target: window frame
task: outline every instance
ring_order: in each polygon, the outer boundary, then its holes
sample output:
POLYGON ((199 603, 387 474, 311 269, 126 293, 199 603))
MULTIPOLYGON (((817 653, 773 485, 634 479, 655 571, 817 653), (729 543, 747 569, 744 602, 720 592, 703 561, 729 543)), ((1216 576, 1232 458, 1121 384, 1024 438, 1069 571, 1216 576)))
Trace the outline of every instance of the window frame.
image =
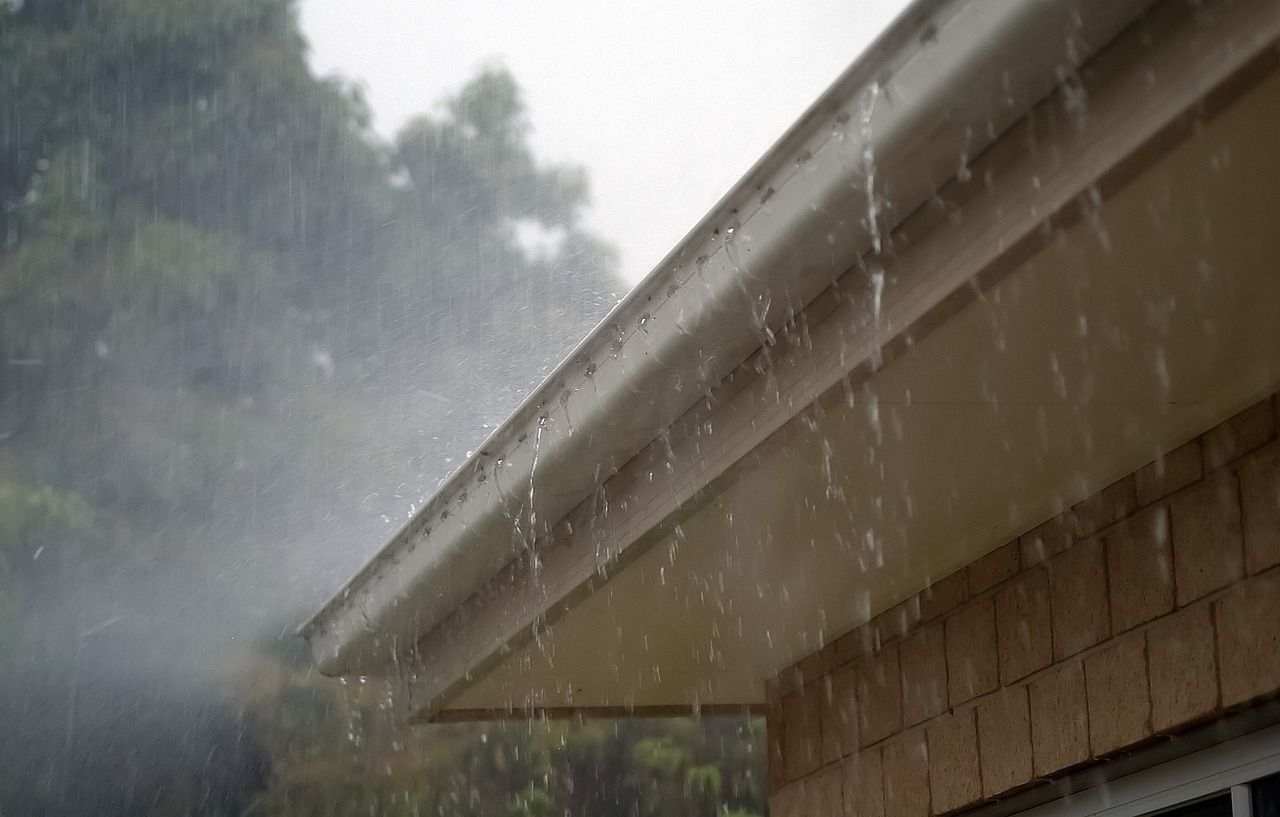
POLYGON ((1280 772, 1280 725, 1273 725, 1157 764, 1109 781, 1102 781, 1076 792, 1020 812, 1018 817, 1147 817, 1219 794, 1230 793, 1233 817, 1253 817, 1251 782, 1280 772))

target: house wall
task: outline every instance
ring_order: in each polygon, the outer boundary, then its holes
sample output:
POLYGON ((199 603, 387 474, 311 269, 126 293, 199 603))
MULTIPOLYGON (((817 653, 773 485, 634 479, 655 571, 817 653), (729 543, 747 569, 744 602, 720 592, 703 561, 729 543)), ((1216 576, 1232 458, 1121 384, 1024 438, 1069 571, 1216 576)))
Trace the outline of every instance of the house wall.
POLYGON ((1280 694, 1280 442, 1275 438, 1280 399, 1272 395, 903 602, 787 669, 768 684, 768 748, 772 814, 778 817, 928 817, 964 809, 1217 718, 1280 694))

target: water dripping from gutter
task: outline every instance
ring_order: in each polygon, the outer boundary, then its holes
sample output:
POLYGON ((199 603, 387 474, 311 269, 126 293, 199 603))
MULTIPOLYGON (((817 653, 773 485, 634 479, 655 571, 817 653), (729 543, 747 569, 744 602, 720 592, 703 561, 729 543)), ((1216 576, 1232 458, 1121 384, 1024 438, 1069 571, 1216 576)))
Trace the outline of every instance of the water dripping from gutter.
POLYGON ((883 297, 886 275, 884 268, 880 264, 878 260, 873 260, 869 275, 872 288, 872 366, 877 370, 883 366, 882 350, 882 319, 883 297))
POLYGON ((539 460, 541 440, 549 419, 544 415, 539 417, 534 437, 534 444, 530 470, 528 500, 528 522, 527 549, 530 555, 532 569, 536 574, 538 567, 538 559, 535 552, 535 546, 537 538, 537 515, 535 505, 535 486, 536 470, 539 460))
POLYGON ((862 145, 862 164, 866 180, 867 214, 867 225, 871 236, 873 253, 879 254, 882 249, 882 239, 879 224, 879 206, 875 189, 875 160, 872 133, 874 111, 882 90, 879 82, 873 82, 868 87, 865 102, 861 108, 859 116, 860 134, 862 145))

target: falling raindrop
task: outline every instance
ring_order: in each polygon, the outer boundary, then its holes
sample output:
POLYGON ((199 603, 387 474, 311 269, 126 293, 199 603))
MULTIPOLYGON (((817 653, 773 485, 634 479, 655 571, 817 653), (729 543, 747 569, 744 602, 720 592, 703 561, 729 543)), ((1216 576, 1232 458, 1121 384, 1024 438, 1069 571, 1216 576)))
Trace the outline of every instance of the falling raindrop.
POLYGON ((866 213, 866 224, 872 239, 872 251, 878 255, 882 250, 882 239, 880 229, 880 204, 876 188, 876 163, 873 127, 876 105, 881 95, 881 87, 879 82, 872 82, 866 89, 859 113, 859 136, 862 147, 861 154, 862 170, 865 181, 866 213))

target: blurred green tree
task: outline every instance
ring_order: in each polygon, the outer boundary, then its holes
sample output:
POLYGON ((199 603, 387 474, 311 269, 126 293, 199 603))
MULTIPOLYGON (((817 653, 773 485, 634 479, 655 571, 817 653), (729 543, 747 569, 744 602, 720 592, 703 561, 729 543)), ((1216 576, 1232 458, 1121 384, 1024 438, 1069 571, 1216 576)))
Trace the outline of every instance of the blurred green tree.
POLYGON ((293 645, 275 640, 316 597, 314 588, 350 571, 366 554, 346 541, 379 542, 409 504, 456 463, 421 451, 458 453, 477 442, 610 307, 621 291, 612 249, 582 225, 589 189, 582 169, 540 162, 529 146, 530 126, 517 83, 503 68, 485 68, 435 114, 415 119, 390 142, 377 137, 358 89, 310 71, 292 0, 14 0, 0 5, 0 655, 1 758, 0 813, 189 814, 684 814, 708 817, 726 808, 762 811, 757 723, 736 719, 435 726, 409 731, 378 684, 340 686, 314 678, 293 645), (265 649, 214 641, 211 633, 247 629, 265 649), (202 698, 191 672, 219 685, 202 698), (211 756, 225 773, 204 774, 211 756))

